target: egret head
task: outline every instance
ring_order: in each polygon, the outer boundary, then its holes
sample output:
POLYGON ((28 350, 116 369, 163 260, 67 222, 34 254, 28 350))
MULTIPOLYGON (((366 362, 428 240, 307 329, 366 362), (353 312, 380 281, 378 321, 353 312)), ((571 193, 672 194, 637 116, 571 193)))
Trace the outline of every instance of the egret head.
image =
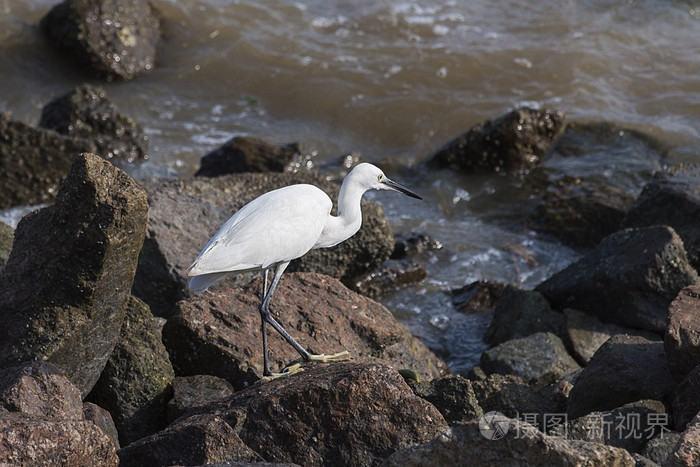
POLYGON ((366 163, 361 163, 352 170, 348 176, 366 189, 387 190, 396 191, 421 200, 423 198, 404 187, 386 177, 382 170, 372 164, 366 163))

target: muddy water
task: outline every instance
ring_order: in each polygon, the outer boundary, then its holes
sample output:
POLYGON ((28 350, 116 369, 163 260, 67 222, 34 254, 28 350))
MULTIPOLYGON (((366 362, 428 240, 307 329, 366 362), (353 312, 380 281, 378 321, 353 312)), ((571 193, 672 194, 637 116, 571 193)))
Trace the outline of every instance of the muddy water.
POLYGON ((404 323, 444 355, 455 371, 468 371, 484 348, 480 338, 490 317, 461 315, 452 308, 447 291, 481 278, 513 282, 530 288, 581 254, 525 229, 522 221, 534 198, 522 181, 496 177, 466 177, 447 172, 408 171, 449 140, 475 123, 500 116, 516 106, 554 107, 575 121, 607 121, 654 138, 653 150, 626 132, 607 144, 583 141, 576 159, 554 154, 542 170, 551 177, 567 174, 609 181, 635 194, 654 170, 669 163, 700 160, 700 8, 690 1, 546 0, 533 3, 481 0, 401 2, 280 1, 152 0, 165 16, 164 37, 155 71, 128 83, 101 83, 88 77, 52 52, 36 24, 55 2, 46 0, 0 0, 0 109, 35 124, 45 103, 84 81, 102 85, 119 109, 139 121, 150 136, 149 160, 123 167, 135 177, 191 175, 201 156, 235 135, 252 135, 277 143, 298 141, 319 165, 351 151, 385 166, 389 175, 426 196, 422 203, 384 193, 371 196, 383 205, 397 232, 420 231, 438 239, 445 247, 427 259, 429 276, 422 284, 399 292, 383 300, 404 323))

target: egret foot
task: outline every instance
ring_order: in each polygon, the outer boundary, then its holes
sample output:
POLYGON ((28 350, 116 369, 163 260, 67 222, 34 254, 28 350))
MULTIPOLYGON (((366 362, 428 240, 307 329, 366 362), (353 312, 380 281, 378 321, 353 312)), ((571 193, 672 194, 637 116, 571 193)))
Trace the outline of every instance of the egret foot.
POLYGON ((319 362, 323 363, 340 362, 349 361, 350 359, 349 355, 350 355, 348 351, 345 351, 330 355, 321 354, 319 355, 309 355, 309 362, 319 362))
POLYGON ((285 367, 281 373, 273 373, 267 376, 263 376, 256 384, 263 384, 274 380, 279 378, 286 377, 299 373, 304 371, 301 364, 299 363, 285 367))

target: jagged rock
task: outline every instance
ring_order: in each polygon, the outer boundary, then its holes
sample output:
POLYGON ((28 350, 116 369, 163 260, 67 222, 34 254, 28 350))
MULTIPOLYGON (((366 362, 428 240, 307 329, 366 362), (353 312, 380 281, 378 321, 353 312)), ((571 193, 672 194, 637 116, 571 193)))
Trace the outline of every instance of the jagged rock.
POLYGON ((172 422, 190 410, 204 406, 212 402, 223 400, 231 396, 234 392, 233 386, 225 380, 216 376, 206 375, 192 375, 194 376, 176 377, 173 382, 173 397, 168 403, 168 421, 172 422))
MULTIPOLYGON (((375 465, 396 450, 417 443, 427 442, 448 426, 436 408, 414 394, 395 370, 380 364, 337 363, 309 365, 304 372, 237 392, 227 400, 200 409, 198 414, 182 417, 163 432, 141 440, 118 452, 124 465, 148 464, 159 465, 172 462, 188 449, 180 442, 173 443, 177 433, 181 433, 198 420, 218 421, 217 436, 200 437, 188 448, 197 453, 205 447, 222 453, 228 448, 225 458, 198 458, 199 462, 231 462, 237 459, 306 465, 375 465)), ((195 441, 195 429, 189 438, 195 441)))
POLYGON ((10 114, 0 111, 0 187, 0 209, 22 206, 36 205, 52 201, 76 154, 83 152, 95 152, 97 148, 93 142, 78 138, 64 136, 52 131, 35 128, 16 120, 12 120, 10 114))
MULTIPOLYGON (((336 201, 339 187, 317 175, 307 172, 292 173, 248 173, 209 178, 202 177, 189 180, 153 181, 145 183, 149 196, 149 221, 147 237, 140 258, 133 294, 148 303, 154 315, 166 317, 172 315, 174 303, 186 296, 185 271, 209 239, 229 217, 249 201, 270 190, 297 183, 309 183, 320 187, 336 201)), ((393 233, 378 203, 362 200, 363 225, 359 232, 346 241, 332 248, 315 250, 290 264, 288 271, 314 271, 349 281, 358 275, 377 267, 389 258, 394 245, 393 233)), ((246 284, 252 276, 243 274, 223 280, 221 288, 246 284)))
POLYGON ((555 309, 573 308, 592 314, 603 321, 660 333, 666 331, 668 306, 682 288, 698 281, 698 273, 689 265, 682 241, 671 228, 663 226, 619 231, 607 237, 592 251, 581 259, 551 277, 536 287, 550 302, 555 309))
POLYGON ((150 2, 142 0, 66 0, 51 9, 41 20, 41 27, 61 54, 71 58, 78 65, 85 68, 96 76, 110 80, 117 78, 129 80, 155 67, 156 46, 160 38, 160 15, 150 2))
POLYGON ((102 432, 106 434, 117 450, 120 448, 119 437, 118 432, 110 413, 101 407, 91 402, 84 402, 83 407, 83 415, 85 419, 93 422, 102 432))
POLYGON ((700 226, 695 221, 700 215, 700 165, 681 165, 672 168, 667 171, 659 171, 655 173, 652 179, 644 188, 624 220, 624 225, 628 227, 638 227, 663 224, 672 227, 682 239, 690 261, 695 268, 700 268, 700 226))
POLYGON ((408 382, 415 394, 433 404, 440 412, 448 423, 464 422, 480 418, 483 414, 482 408, 480 407, 473 390, 471 381, 460 376, 450 376, 442 378, 437 378, 430 381, 408 382))
POLYGON ((578 375, 574 386, 569 395, 568 414, 570 419, 577 418, 591 412, 610 410, 628 403, 646 399, 659 400, 668 405, 675 386, 668 369, 662 342, 649 340, 641 336, 615 335, 603 344, 586 366, 578 375))
POLYGON ((566 244, 576 247, 594 247, 606 236, 620 229, 626 211, 634 202, 633 196, 613 186, 602 184, 593 185, 575 177, 566 176, 549 186, 541 201, 535 208, 528 221, 529 227, 537 231, 551 234, 566 244))
POLYGON ((382 465, 388 467, 420 466, 425 467, 442 467, 446 465, 486 465, 511 466, 536 465, 540 466, 555 465, 578 465, 582 466, 609 465, 631 467, 635 465, 635 461, 626 450, 600 444, 566 439, 562 437, 546 435, 528 424, 517 420, 503 417, 498 420, 498 428, 476 421, 456 424, 429 443, 407 448, 391 455, 382 465))
POLYGON ((679 381, 694 368, 700 364, 700 284, 693 284, 683 289, 668 307, 669 322, 664 339, 664 346, 668 361, 669 368, 673 376, 679 381))
POLYGON ((174 378, 174 372, 167 353, 148 307, 140 300, 132 296, 129 301, 118 341, 104 369, 91 394, 95 401, 111 413, 120 436, 121 445, 126 445, 140 438, 151 434, 165 427, 167 423, 166 410, 172 391, 171 384, 174 378))
POLYGON ((295 164, 301 157, 302 151, 297 143, 291 143, 275 146, 258 138, 238 136, 228 141, 218 148, 201 158, 201 165, 195 176, 215 177, 228 174, 248 172, 281 172, 290 171, 295 164))
POLYGON ((690 467, 700 465, 700 413, 688 424, 686 429, 681 435, 681 437, 673 452, 664 465, 670 467, 690 467))
POLYGON ((548 302, 539 292, 523 290, 513 285, 507 285, 495 305, 494 317, 488 328, 483 340, 492 346, 500 344, 512 339, 526 337, 538 332, 549 332, 560 335, 564 329, 565 318, 561 313, 553 311, 548 302))
POLYGON ((676 431, 683 431, 694 417, 700 413, 700 364, 688 373, 676 388, 674 400, 672 406, 676 431))
MULTIPOLYGON (((397 369, 410 368, 425 377, 434 378, 447 371, 445 365, 403 326, 393 316, 385 307, 348 289, 334 278, 314 273, 290 273, 282 277, 271 304, 271 310, 277 321, 313 354, 330 354, 347 350, 353 359, 379 361, 392 365, 397 369)), ((245 287, 211 292, 178 302, 175 314, 166 324, 163 330, 163 337, 178 375, 210 374, 224 378, 239 389, 258 380, 262 375, 262 340, 260 332, 259 298, 263 280, 258 279, 245 287)), ((268 341, 271 367, 279 369, 299 358, 295 350, 273 329, 268 329, 268 341)))
POLYGON ((581 368, 567 352, 561 339, 551 333, 539 332, 523 338, 509 340, 483 353, 481 357, 480 367, 487 373, 512 374, 520 377, 531 384, 540 385, 549 384, 581 368))
POLYGON ((0 298, 0 368, 25 361, 39 359, 55 364, 86 396, 97 380, 117 341, 145 232, 147 217, 146 194, 130 177, 100 157, 90 154, 82 154, 75 159, 53 205, 33 212, 23 218, 16 229, 14 246, 0 279, 3 285, 0 298))
POLYGON ((520 108, 494 120, 490 120, 473 126, 470 130, 449 142, 430 158, 428 165, 455 169, 467 173, 500 172, 511 174, 525 173, 538 165, 549 150, 550 146, 564 128, 564 117, 562 113, 548 109, 540 110, 520 108))
POLYGON ((66 135, 93 141, 97 148, 97 153, 101 156, 108 159, 115 157, 131 162, 138 159, 143 159, 147 157, 147 142, 148 138, 139 124, 130 118, 118 112, 116 108, 108 98, 103 88, 86 84, 75 87, 73 91, 57 98, 46 105, 42 110, 39 126, 66 135))

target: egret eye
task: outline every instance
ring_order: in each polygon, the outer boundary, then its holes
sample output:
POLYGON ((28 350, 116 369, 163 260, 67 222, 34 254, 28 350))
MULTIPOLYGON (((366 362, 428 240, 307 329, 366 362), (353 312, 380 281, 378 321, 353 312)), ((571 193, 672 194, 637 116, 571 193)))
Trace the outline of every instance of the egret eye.
POLYGON ((384 177, 384 175, 383 174, 379 174, 377 178, 379 183, 380 182, 381 182, 384 177))

